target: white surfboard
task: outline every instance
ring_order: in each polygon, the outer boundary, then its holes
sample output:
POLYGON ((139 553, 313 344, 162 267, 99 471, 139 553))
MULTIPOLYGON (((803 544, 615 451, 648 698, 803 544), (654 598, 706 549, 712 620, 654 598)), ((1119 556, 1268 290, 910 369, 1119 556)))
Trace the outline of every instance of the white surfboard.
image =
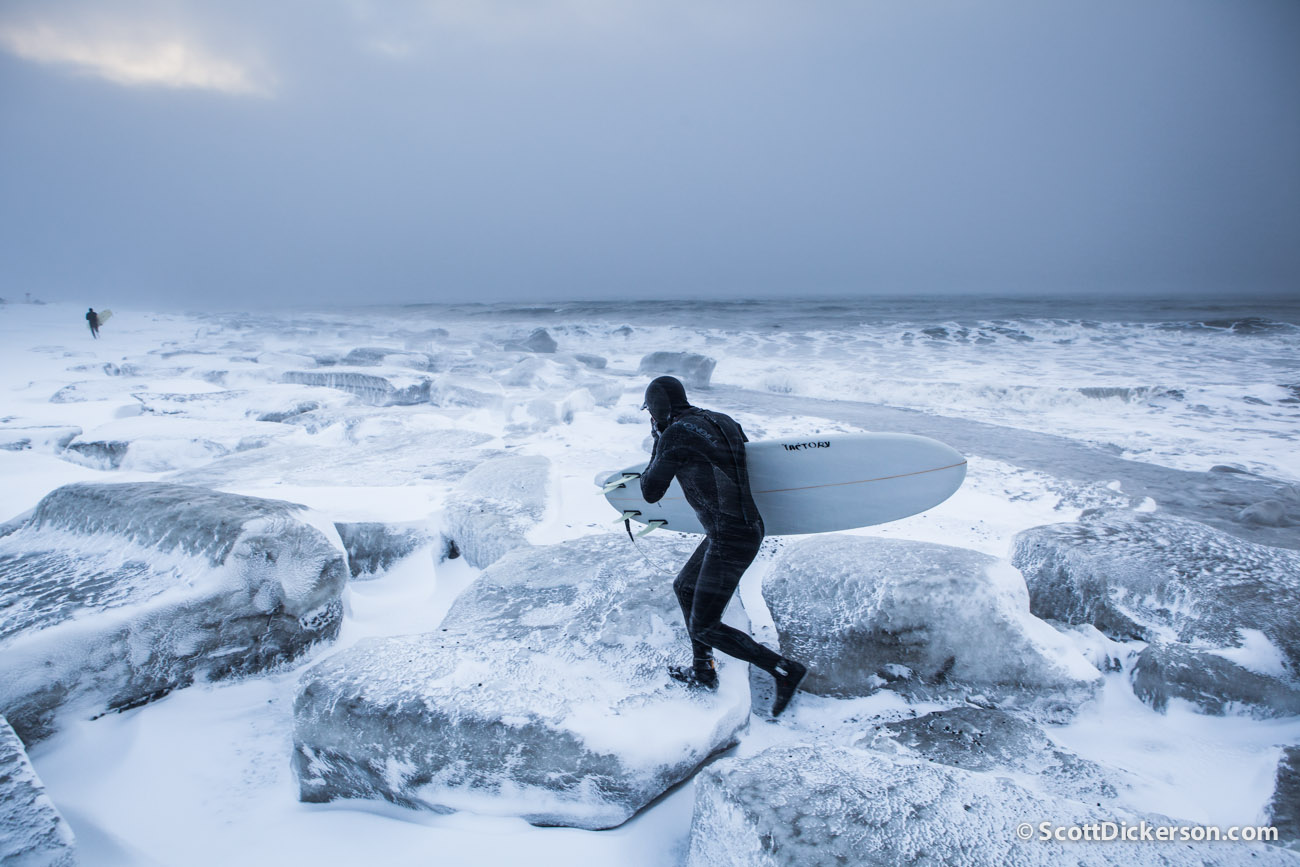
POLYGON ((110 309, 107 309, 98 311, 97 316, 99 323, 101 326, 112 317, 113 313, 110 309))
MULTIPOLYGON (((940 504, 958 490, 966 475, 966 459, 951 447, 927 437, 892 432, 750 442, 745 445, 752 492, 768 536, 829 532, 885 523, 918 514, 940 504)), ((659 503, 649 504, 641 497, 638 477, 647 465, 641 464, 611 475, 604 481, 606 500, 626 517, 650 529, 661 528, 692 533, 704 532, 675 479, 659 503)))

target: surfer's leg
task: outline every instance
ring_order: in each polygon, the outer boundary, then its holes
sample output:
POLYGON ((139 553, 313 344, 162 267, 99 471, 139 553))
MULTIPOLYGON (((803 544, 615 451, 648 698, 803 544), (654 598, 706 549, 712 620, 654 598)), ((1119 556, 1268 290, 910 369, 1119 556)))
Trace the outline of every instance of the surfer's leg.
POLYGON ((692 639, 738 659, 753 664, 770 673, 783 661, 780 656, 757 642, 746 633, 722 622, 722 616, 745 571, 755 558, 762 540, 762 535, 745 534, 714 539, 705 552, 694 590, 689 626, 692 639))
MULTIPOLYGON (((703 562, 710 546, 710 539, 706 536, 680 571, 673 584, 673 588, 683 613, 684 622, 689 632, 696 588, 703 562)), ((712 654, 709 646, 698 641, 692 636, 692 648, 694 660, 712 660, 712 654)))

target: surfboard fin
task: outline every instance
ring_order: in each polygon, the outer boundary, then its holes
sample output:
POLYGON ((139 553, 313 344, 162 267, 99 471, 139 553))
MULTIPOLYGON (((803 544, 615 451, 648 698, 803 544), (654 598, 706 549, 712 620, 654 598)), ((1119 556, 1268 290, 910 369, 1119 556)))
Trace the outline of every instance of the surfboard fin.
POLYGON ((622 522, 626 522, 632 518, 640 516, 642 512, 635 510, 624 510, 621 515, 612 522, 616 524, 622 522))
POLYGON ((656 530, 666 526, 668 521, 660 519, 651 519, 647 524, 647 526, 636 534, 636 538, 641 538, 656 530))
POLYGON ((625 473, 621 473, 621 479, 607 483, 603 488, 602 493, 608 493, 619 488, 625 487, 627 482, 640 477, 640 473, 625 473))

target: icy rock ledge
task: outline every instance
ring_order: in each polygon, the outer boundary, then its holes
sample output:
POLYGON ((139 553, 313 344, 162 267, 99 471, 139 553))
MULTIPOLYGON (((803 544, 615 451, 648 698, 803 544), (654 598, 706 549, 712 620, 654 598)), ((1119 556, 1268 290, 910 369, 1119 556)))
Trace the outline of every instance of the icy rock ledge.
POLYGON ((870 751, 823 744, 774 747, 748 759, 720 759, 696 777, 696 798, 687 867, 831 867, 835 865, 955 864, 965 867, 995 867, 1041 865, 1240 865, 1295 865, 1295 855, 1276 847, 1244 843, 1102 842, 1092 841, 1060 842, 1038 838, 1039 823, 1048 821, 1055 827, 1082 826, 1096 823, 1178 825, 1161 816, 1137 815, 1109 806, 1101 807, 1033 792, 1004 777, 870 751), (1017 828, 1028 822, 1030 839, 1021 839, 1017 828))
POLYGON ((297 505, 166 483, 73 484, 49 493, 31 513, 5 525, 0 541, 0 711, 28 744, 51 733, 62 711, 91 715, 136 706, 200 679, 215 679, 258 672, 298 656, 314 642, 335 637, 341 622, 340 595, 349 574, 346 559, 333 526, 297 505))
MULTIPOLYGON (((322 802, 342 798, 380 798, 411 807, 519 816, 535 824, 599 829, 617 826, 690 774, 711 755, 734 744, 749 715, 743 666, 723 663, 723 684, 717 693, 695 693, 667 678, 666 665, 689 661, 689 646, 669 581, 651 569, 626 539, 610 534, 512 552, 483 573, 456 601, 437 633, 367 640, 312 667, 302 677, 295 706, 294 763, 303 801, 322 802)), ((689 555, 693 539, 645 539, 652 557, 680 562, 689 555)))
POLYGON ((77 859, 73 832, 49 797, 29 761, 23 744, 4 717, 0 715, 0 863, 8 867, 75 867, 77 859))
POLYGON ((861 696, 885 686, 906 692, 956 689, 1008 701, 1047 702, 1062 711, 1096 694, 1102 676, 1059 632, 1031 615, 1023 577, 1007 563, 976 551, 927 543, 828 534, 791 545, 778 558, 761 586, 779 636, 781 653, 810 666, 802 689, 825 696, 861 696))
POLYGON ((1300 552, 1250 543, 1194 521, 1148 513, 1104 511, 1087 514, 1078 522, 1035 527, 1016 536, 1012 561, 1026 574, 1034 614, 1073 624, 1090 623, 1113 639, 1142 639, 1163 644, 1144 653, 1133 683, 1140 697, 1160 707, 1172 696, 1188 699, 1212 714, 1239 705, 1258 715, 1295 714, 1300 683, 1300 552))
POLYGON ((526 533, 543 518, 546 505, 550 466, 549 459, 539 456, 512 456, 482 463, 466 474, 445 503, 443 533, 446 540, 457 548, 471 566, 484 569, 515 548, 527 545, 526 533))

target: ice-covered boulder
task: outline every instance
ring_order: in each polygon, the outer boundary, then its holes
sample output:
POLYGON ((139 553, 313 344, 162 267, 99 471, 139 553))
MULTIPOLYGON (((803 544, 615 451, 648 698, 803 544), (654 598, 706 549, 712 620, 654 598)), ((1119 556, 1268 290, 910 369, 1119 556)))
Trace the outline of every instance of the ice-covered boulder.
POLYGON ((369 578, 383 572, 396 562, 405 558, 434 541, 434 536, 424 522, 402 523, 397 524, 378 522, 336 522, 335 525, 347 554, 350 571, 352 578, 369 578))
POLYGON ((102 469, 117 469, 147 472, 160 472, 202 465, 236 451, 258 447, 294 432, 286 426, 244 419, 234 420, 201 419, 172 416, 161 418, 136 415, 112 420, 96 427, 72 442, 61 456, 69 460, 102 469))
POLYGON ((132 384, 119 382, 115 380, 95 380, 71 383, 57 390, 50 398, 50 403, 77 403, 108 400, 122 400, 127 398, 132 384))
POLYGON ((1043 692, 1071 701, 1091 695, 1100 683, 1100 674, 1061 634, 1031 615, 1024 580, 1008 563, 975 551, 921 542, 826 534, 786 547, 763 580, 762 591, 777 630, 782 654, 802 661, 811 668, 802 688, 821 695, 858 697, 887 684, 902 689, 928 684, 954 684, 994 693, 1043 692))
POLYGON ((1120 775, 1054 744, 1040 726, 1003 711, 966 705, 878 725, 855 745, 899 755, 936 762, 970 771, 993 772, 1019 779, 1033 778, 1036 786, 1053 795, 1088 802, 1112 800, 1118 796, 1116 781, 1120 775))
POLYGON ((49 493, 32 512, 9 524, 0 540, 0 710, 26 742, 53 732, 59 713, 95 714, 138 705, 194 681, 254 673, 296 657, 315 642, 335 636, 341 621, 340 594, 347 580, 347 563, 333 527, 297 505, 163 483, 73 484, 49 493))
POLYGON ((19 426, 0 426, 0 450, 19 451, 31 449, 46 452, 59 452, 66 448, 71 441, 82 433, 82 429, 74 426, 60 425, 41 425, 19 426))
MULTIPOLYGON (((666 665, 689 661, 689 646, 669 578, 656 573, 626 539, 610 533, 550 546, 516 550, 485 571, 456 601, 437 633, 365 640, 317 664, 302 675, 295 707, 295 764, 302 800, 317 802, 343 798, 380 798, 410 806, 520 816, 536 824, 600 828, 617 826, 692 772, 711 755, 732 745, 749 715, 742 666, 722 661, 722 685, 716 694, 691 691, 667 677, 666 665)), ((655 559, 681 562, 690 554, 694 539, 651 538, 643 542, 655 559)))
POLYGON ((592 354, 582 353, 578 353, 573 356, 578 362, 593 370, 601 370, 606 368, 607 364, 607 359, 603 356, 592 354))
POLYGON ((490 565, 512 549, 526 545, 526 533, 543 518, 546 506, 550 464, 547 458, 539 456, 512 456, 484 462, 466 474, 458 483, 456 490, 446 499, 443 527, 443 535, 458 548, 470 565, 481 569, 490 565))
POLYGON ((355 395, 365 404, 376 406, 415 405, 429 402, 432 381, 429 377, 406 371, 392 371, 382 374, 337 368, 327 370, 289 371, 283 374, 283 381, 289 383, 338 389, 355 395))
POLYGON ((1199 843, 1105 839, 1104 834, 1140 833, 1144 821, 1151 827, 1177 824, 1171 819, 1036 793, 999 774, 972 772, 937 763, 826 744, 776 746, 750 758, 719 760, 698 774, 687 867, 831 867, 837 865, 959 864, 965 867, 1031 867, 1035 865, 1197 865, 1294 865, 1294 855, 1276 847, 1236 842, 1199 843), (1089 825, 1092 838, 1068 841, 1071 826, 1081 836, 1089 825), (1065 841, 1049 836, 1052 829, 1062 829, 1065 841))
POLYGON ((1264 812, 1268 825, 1278 830, 1280 843, 1300 852, 1300 746, 1289 746, 1284 749, 1275 774, 1274 791, 1264 812))
POLYGON ((101 439, 75 441, 68 444, 62 456, 70 461, 96 469, 109 470, 119 468, 130 447, 130 443, 122 440, 101 439))
POLYGON ((1257 717, 1300 715, 1300 690, 1286 678, 1250 670, 1215 652, 1175 643, 1154 642, 1141 651, 1131 672, 1132 685, 1136 695, 1157 710, 1164 712, 1171 697, 1192 702, 1201 712, 1217 715, 1238 711, 1257 717))
POLYGON ((75 867, 77 859, 73 832, 49 797, 29 761, 23 744, 4 717, 0 715, 0 863, 8 867, 75 867))
POLYGON ((1256 545, 1194 521, 1151 513, 1104 511, 1085 515, 1079 522, 1035 527, 1016 536, 1012 561, 1024 573, 1036 615, 1071 623, 1091 623, 1111 637, 1188 642, 1216 648, 1244 649, 1250 629, 1264 639, 1257 655, 1277 657, 1292 677, 1300 676, 1300 551, 1256 545))
POLYGON ((517 350, 546 354, 555 353, 559 345, 544 327, 534 328, 527 338, 517 341, 508 342, 505 346, 506 349, 517 350))
POLYGON ((665 375, 673 375, 680 379, 687 387, 698 388, 707 388, 716 363, 715 359, 694 353, 660 351, 643 356, 638 367, 638 373, 652 376, 665 375))
POLYGON ((499 406, 503 402, 504 392, 500 383, 488 376, 469 373, 449 373, 438 376, 431 387, 429 399, 431 403, 439 407, 492 408, 499 406))
POLYGON ((359 347, 350 351, 339 363, 346 366, 379 366, 383 365, 408 368, 419 370, 429 370, 429 359, 426 353, 380 347, 359 347))

